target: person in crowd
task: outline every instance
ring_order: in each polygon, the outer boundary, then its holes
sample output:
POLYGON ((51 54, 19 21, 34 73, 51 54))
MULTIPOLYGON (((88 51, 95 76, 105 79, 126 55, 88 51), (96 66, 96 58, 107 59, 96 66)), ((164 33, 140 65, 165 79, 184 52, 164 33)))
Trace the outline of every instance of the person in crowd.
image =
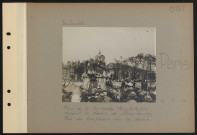
POLYGON ((133 83, 133 87, 135 90, 136 86, 136 80, 134 78, 133 83))
POLYGON ((89 89, 90 84, 90 80, 89 76, 85 73, 83 73, 82 76, 83 84, 83 88, 87 90, 88 89, 89 89))
POLYGON ((87 61, 89 60, 85 61, 85 72, 87 75, 88 71, 88 67, 89 61, 87 61))
POLYGON ((144 97, 144 100, 147 102, 151 102, 152 100, 152 98, 149 92, 147 92, 144 97))
POLYGON ((106 81, 106 87, 109 88, 110 88, 109 78, 107 76, 106 81))
POLYGON ((71 102, 80 102, 81 100, 81 91, 79 86, 75 86, 75 87, 72 94, 71 98, 71 102))
POLYGON ((131 81, 127 80, 126 84, 126 88, 127 86, 128 88, 133 86, 133 83, 131 81))
POLYGON ((146 79, 144 82, 144 89, 147 90, 148 90, 148 83, 146 79))
POLYGON ((81 95, 81 102, 88 102, 88 96, 86 92, 82 92, 81 95))
POLYGON ((114 98, 114 94, 110 91, 107 91, 107 96, 111 98, 112 100, 114 98))
POLYGON ((88 89, 86 92, 88 97, 93 96, 91 89, 88 89))
POLYGON ((102 89, 101 90, 101 85, 99 84, 98 83, 97 90, 101 91, 102 89))
POLYGON ((126 91, 121 91, 120 103, 121 102, 127 102, 128 94, 126 91))
POLYGON ((156 99, 156 91, 154 90, 155 91, 151 91, 150 94, 154 102, 156 99))
POLYGON ((144 85, 145 81, 144 78, 141 82, 141 90, 144 90, 144 85))
POLYGON ((95 96, 91 96, 90 98, 89 96, 89 102, 96 102, 97 98, 96 100, 95 96))
POLYGON ((94 88, 91 89, 92 95, 94 95, 95 97, 96 93, 96 89, 94 88))
POLYGON ((125 82, 122 78, 121 88, 124 89, 126 87, 125 82))
POLYGON ((137 96, 135 92, 133 91, 131 91, 128 95, 128 100, 136 100, 137 96))
POLYGON ((106 69, 104 67, 103 71, 101 83, 101 88, 102 90, 106 90, 106 80, 107 74, 106 73, 106 69))
POLYGON ((97 98, 96 97, 96 102, 102 102, 103 100, 103 99, 99 94, 97 98))
POLYGON ((65 92, 62 97, 62 101, 65 102, 70 102, 71 101, 71 97, 69 97, 73 94, 70 92, 65 92))
POLYGON ((106 90, 106 77, 100 74, 99 74, 97 78, 97 82, 98 86, 97 84, 98 87, 97 88, 102 90, 106 90))
POLYGON ((104 100, 102 101, 107 102, 111 102, 112 100, 110 97, 106 95, 105 97, 104 95, 104 100))
POLYGON ((121 97, 121 93, 120 89, 117 89, 117 93, 116 98, 119 102, 121 97))

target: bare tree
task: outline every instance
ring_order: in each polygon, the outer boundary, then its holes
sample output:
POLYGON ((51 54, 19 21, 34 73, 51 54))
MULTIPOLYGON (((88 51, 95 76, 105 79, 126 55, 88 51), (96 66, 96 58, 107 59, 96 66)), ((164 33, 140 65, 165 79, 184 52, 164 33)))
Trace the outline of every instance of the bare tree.
POLYGON ((144 54, 142 53, 140 53, 136 56, 137 60, 138 58, 141 64, 142 59, 144 58, 144 54))
POLYGON ((133 78, 136 79, 137 70, 139 63, 139 62, 138 58, 134 57, 130 57, 128 58, 130 62, 134 64, 133 70, 134 70, 133 74, 133 78))
POLYGON ((149 69, 148 68, 149 72, 150 85, 151 87, 151 81, 152 81, 150 77, 151 76, 152 68, 152 64, 155 64, 156 60, 156 57, 150 54, 146 54, 148 55, 145 55, 144 59, 147 61, 149 69))

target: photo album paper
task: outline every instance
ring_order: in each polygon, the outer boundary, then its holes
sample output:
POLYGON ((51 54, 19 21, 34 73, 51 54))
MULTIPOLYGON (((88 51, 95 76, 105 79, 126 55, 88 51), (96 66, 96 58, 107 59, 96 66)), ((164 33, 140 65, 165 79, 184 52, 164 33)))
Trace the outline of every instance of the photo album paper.
POLYGON ((3 132, 6 133, 191 133, 195 132, 194 101, 194 48, 193 3, 3 3, 3 132))

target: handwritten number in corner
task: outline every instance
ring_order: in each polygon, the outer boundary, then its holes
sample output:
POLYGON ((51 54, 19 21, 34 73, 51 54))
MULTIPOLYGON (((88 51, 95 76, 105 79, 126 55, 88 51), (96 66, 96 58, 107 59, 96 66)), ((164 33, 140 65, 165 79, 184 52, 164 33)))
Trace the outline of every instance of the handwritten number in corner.
POLYGON ((183 12, 185 10, 185 6, 183 5, 179 5, 175 6, 170 6, 169 11, 170 13, 183 12))

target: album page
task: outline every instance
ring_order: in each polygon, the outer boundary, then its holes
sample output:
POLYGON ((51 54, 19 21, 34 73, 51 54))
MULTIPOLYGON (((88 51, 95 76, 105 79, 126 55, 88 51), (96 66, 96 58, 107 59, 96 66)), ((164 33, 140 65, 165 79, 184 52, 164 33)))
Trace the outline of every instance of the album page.
POLYGON ((18 87, 17 91, 18 95, 16 108, 22 108, 17 111, 18 115, 16 121, 18 124, 23 123, 24 126, 19 126, 21 131, 31 133, 156 133, 190 133, 195 132, 194 103, 194 68, 193 3, 25 3, 25 10, 24 24, 20 24, 26 34, 22 35, 18 33, 18 40, 22 36, 24 46, 19 49, 24 53, 16 53, 18 68, 21 72, 16 75, 19 81, 16 83, 18 87), (24 113, 28 117, 23 117, 19 110, 24 113), (21 69, 19 65, 23 65, 23 69, 21 69), (19 88, 23 89, 22 93, 19 88))

